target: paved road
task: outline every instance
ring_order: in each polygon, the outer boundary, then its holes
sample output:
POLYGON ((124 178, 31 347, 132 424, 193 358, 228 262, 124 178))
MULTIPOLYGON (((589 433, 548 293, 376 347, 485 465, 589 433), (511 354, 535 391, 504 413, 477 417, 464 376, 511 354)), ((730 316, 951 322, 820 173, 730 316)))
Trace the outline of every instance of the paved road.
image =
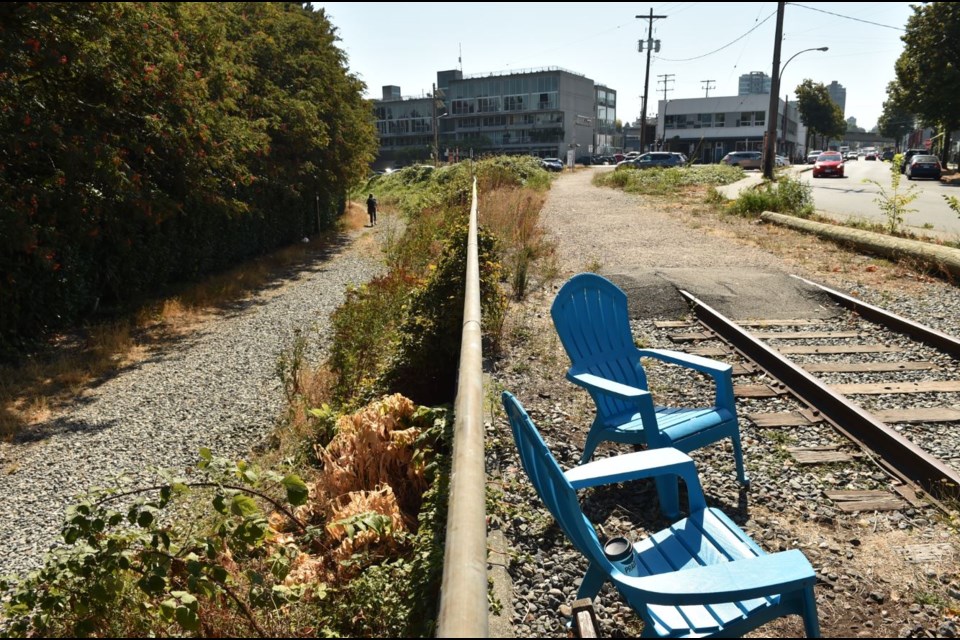
MULTIPOLYGON (((834 178, 823 178, 813 179, 811 171, 801 173, 801 180, 811 185, 817 209, 839 219, 862 219, 874 222, 886 222, 886 218, 874 200, 880 190, 875 184, 865 183, 865 179, 875 180, 889 189, 890 181, 890 162, 860 160, 845 163, 846 177, 842 179, 834 178)), ((960 196, 960 188, 929 180, 919 180, 909 181, 904 178, 901 182, 901 189, 907 189, 913 186, 918 196, 909 206, 917 210, 906 215, 904 221, 906 225, 923 229, 931 229, 955 237, 960 235, 960 219, 947 205, 942 196, 946 194, 960 196)))

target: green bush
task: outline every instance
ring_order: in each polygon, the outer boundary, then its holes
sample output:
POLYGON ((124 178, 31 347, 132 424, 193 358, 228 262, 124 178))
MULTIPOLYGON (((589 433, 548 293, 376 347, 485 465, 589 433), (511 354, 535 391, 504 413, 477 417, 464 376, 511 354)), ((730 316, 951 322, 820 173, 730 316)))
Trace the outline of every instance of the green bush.
POLYGON ((809 217, 814 210, 811 186, 783 175, 776 183, 767 182, 755 188, 742 191, 738 198, 731 204, 730 211, 740 216, 754 216, 766 211, 790 214, 801 217, 809 217))
POLYGON ((595 185, 619 188, 627 192, 648 195, 669 195, 676 192, 677 188, 695 186, 718 186, 732 183, 742 178, 744 174, 742 169, 722 164, 718 165, 694 165, 683 167, 660 167, 640 169, 624 165, 613 171, 598 173, 593 180, 595 185))

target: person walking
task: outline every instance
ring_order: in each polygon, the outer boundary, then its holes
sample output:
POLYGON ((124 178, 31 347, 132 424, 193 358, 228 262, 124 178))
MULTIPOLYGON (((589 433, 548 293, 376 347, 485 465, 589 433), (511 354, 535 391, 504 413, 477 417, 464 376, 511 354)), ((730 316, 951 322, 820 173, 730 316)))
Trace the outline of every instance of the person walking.
POLYGON ((370 225, 373 226, 376 224, 377 214, 377 201, 373 194, 371 193, 366 201, 368 213, 370 218, 370 225))

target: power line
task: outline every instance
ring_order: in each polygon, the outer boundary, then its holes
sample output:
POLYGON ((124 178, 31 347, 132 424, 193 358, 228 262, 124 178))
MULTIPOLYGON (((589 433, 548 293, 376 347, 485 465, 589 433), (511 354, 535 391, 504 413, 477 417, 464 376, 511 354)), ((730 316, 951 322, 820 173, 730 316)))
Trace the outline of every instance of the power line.
POLYGON ((723 46, 717 49, 702 55, 685 59, 670 59, 659 57, 657 59, 670 62, 684 62, 696 60, 712 55, 731 46, 757 29, 772 17, 776 15, 777 11, 774 11, 752 28, 734 40, 723 46))
POLYGON ((897 27, 878 23, 832 12, 817 8, 796 3, 790 2, 791 5, 826 14, 847 19, 854 21, 881 27, 905 32, 907 30, 902 27, 897 27))

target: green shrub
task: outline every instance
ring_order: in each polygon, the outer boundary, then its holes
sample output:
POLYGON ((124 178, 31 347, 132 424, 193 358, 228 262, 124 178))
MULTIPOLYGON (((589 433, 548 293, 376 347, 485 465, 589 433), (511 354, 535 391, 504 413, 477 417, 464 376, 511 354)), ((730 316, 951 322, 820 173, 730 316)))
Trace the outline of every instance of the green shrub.
POLYGON ((754 216, 766 211, 790 214, 801 217, 809 217, 814 211, 811 186, 784 176, 775 183, 764 183, 755 188, 742 191, 737 199, 731 204, 730 211, 740 216, 754 216))
POLYGON ((694 165, 683 167, 660 167, 640 169, 625 165, 613 171, 602 172, 595 175, 593 181, 598 186, 608 186, 622 189, 627 192, 648 195, 670 195, 680 188, 696 186, 718 186, 732 183, 742 178, 744 174, 742 169, 721 164, 719 165, 694 165))

